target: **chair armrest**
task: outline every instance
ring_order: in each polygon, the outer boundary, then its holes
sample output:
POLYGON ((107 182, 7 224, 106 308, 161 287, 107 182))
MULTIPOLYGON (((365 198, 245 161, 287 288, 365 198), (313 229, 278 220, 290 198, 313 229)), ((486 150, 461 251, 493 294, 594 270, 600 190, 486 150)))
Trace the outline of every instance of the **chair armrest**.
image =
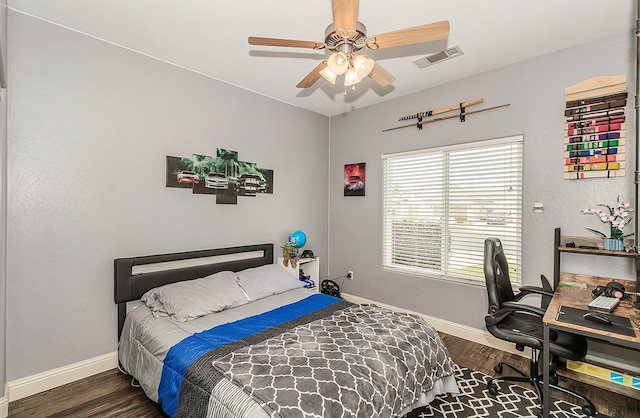
POLYGON ((494 314, 495 315, 507 309, 509 314, 515 312, 527 313, 543 318, 546 312, 544 309, 529 305, 521 303, 517 303, 512 301, 508 301, 503 303, 503 308, 494 314))
POLYGON ((539 308, 534 307, 529 305, 519 304, 511 302, 506 302, 503 306, 503 308, 494 313, 487 314, 485 317, 485 321, 487 325, 494 326, 500 322, 505 318, 510 315, 514 313, 524 313, 533 315, 541 318, 544 316, 544 312, 539 308))
POLYGON ((499 323, 507 316, 512 312, 507 310, 503 309, 493 314, 487 314, 485 317, 485 322, 487 326, 494 327, 499 323))
POLYGON ((524 286, 520 288, 518 293, 514 295, 514 301, 518 301, 527 296, 532 295, 539 295, 544 296, 553 297, 554 292, 552 290, 548 290, 541 287, 533 286, 524 286))
POLYGON ((530 314, 533 316, 539 316, 539 312, 535 312, 539 309, 537 308, 525 305, 522 305, 517 307, 506 306, 494 313, 487 314, 485 317, 485 321, 487 325, 491 326, 495 326, 503 320, 510 315, 514 313, 521 313, 530 314), (523 307, 531 309, 520 309, 523 307))

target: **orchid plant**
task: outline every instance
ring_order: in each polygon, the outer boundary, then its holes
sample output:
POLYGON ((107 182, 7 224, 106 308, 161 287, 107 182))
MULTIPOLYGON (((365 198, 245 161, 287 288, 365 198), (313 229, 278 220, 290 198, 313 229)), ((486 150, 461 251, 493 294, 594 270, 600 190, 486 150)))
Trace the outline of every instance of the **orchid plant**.
POLYGON ((622 240, 627 237, 633 235, 633 233, 625 234, 623 232, 623 228, 631 222, 632 218, 629 218, 629 212, 633 211, 629 203, 624 201, 620 201, 620 197, 618 196, 615 207, 604 204, 600 204, 596 205, 596 208, 587 208, 582 210, 582 213, 588 215, 596 215, 604 224, 609 224, 610 230, 610 236, 608 237, 603 232, 590 228, 585 228, 588 230, 604 239, 608 238, 622 240))

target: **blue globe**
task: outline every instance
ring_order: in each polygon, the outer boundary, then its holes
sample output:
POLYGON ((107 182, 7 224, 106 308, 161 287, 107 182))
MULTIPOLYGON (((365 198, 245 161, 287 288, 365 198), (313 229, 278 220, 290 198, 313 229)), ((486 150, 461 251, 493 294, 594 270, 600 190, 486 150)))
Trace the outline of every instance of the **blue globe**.
POLYGON ((288 238, 289 242, 293 244, 296 248, 300 248, 306 244, 306 234, 302 231, 298 230, 291 233, 288 238))

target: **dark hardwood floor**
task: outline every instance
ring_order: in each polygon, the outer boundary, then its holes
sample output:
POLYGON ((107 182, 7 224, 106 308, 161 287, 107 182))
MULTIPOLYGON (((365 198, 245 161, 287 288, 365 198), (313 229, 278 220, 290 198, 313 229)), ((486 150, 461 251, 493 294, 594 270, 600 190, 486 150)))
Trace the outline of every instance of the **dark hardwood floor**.
MULTIPOLYGON (((28 417, 116 417, 121 418, 164 417, 158 407, 145 396, 141 388, 131 387, 131 378, 115 369, 13 402, 9 404, 9 418, 28 417)), ((497 362, 506 361, 527 370, 528 360, 522 357, 491 348, 462 339, 443 334, 442 336, 455 362, 459 365, 493 375, 493 367, 497 362)), ((590 398, 596 405, 601 413, 614 418, 640 418, 640 401, 570 380, 561 379, 561 385, 577 391, 590 398)), ((568 397, 568 402, 577 403, 575 399, 568 397)))

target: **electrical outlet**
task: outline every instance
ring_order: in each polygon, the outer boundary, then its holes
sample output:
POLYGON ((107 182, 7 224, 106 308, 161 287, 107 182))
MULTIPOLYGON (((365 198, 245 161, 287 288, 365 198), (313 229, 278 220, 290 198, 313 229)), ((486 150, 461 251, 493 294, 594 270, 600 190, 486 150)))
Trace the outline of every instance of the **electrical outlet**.
POLYGON ((353 278, 353 271, 349 270, 346 277, 349 279, 353 280, 354 276, 353 278))

